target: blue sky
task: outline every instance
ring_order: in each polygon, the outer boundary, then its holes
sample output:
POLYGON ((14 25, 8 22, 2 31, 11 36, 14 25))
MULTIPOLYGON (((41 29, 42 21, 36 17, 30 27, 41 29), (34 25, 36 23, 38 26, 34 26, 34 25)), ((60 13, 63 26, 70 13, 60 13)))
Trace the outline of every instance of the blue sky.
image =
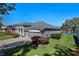
POLYGON ((43 21, 49 24, 57 26, 61 26, 62 24, 62 22, 63 24, 66 19, 71 19, 71 18, 79 16, 79 4, 72 4, 64 3, 66 4, 62 3, 64 4, 58 3, 60 4, 56 3, 42 4, 44 3, 40 4, 42 3, 37 4, 39 3, 25 3, 21 4, 23 3, 19 3, 17 4, 16 5, 16 10, 9 13, 11 14, 8 16, 4 16, 4 20, 3 21, 4 24, 13 24, 26 22, 30 22, 43 21))

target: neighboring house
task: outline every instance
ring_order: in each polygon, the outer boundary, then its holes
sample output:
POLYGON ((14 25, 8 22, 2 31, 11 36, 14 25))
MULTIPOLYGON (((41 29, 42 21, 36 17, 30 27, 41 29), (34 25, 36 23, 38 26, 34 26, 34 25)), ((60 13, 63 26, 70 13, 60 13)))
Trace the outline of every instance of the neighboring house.
POLYGON ((60 33, 61 31, 60 32, 60 27, 53 26, 48 24, 44 22, 37 22, 35 23, 31 23, 17 24, 9 26, 6 26, 11 29, 12 32, 15 32, 21 36, 27 36, 31 37, 36 36, 46 36, 46 37, 51 35, 49 34, 56 33, 60 33), (12 30, 13 28, 14 30, 15 31, 12 30))
POLYGON ((10 26, 2 26, 0 32, 5 32, 7 34, 15 34, 16 33, 15 28, 16 27, 10 26))
POLYGON ((5 32, 5 29, 8 27, 6 26, 2 26, 0 30, 0 32, 5 32))

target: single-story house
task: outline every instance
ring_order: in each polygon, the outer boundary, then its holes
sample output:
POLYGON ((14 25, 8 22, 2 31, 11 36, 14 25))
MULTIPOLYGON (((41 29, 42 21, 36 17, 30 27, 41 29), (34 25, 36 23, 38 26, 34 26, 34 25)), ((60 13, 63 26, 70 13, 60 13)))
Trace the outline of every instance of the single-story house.
POLYGON ((16 25, 6 26, 11 29, 12 32, 15 32, 21 36, 27 36, 31 37, 36 36, 50 36, 50 34, 55 33, 60 33, 61 31, 60 32, 60 27, 53 26, 48 24, 44 22, 35 22, 37 23, 26 24, 28 23, 24 24, 20 24, 18 25, 14 24, 16 25))
POLYGON ((7 34, 16 34, 16 32, 15 27, 11 26, 2 26, 0 32, 5 32, 7 34))
POLYGON ((0 32, 5 32, 5 29, 8 27, 6 26, 2 26, 0 30, 0 32))

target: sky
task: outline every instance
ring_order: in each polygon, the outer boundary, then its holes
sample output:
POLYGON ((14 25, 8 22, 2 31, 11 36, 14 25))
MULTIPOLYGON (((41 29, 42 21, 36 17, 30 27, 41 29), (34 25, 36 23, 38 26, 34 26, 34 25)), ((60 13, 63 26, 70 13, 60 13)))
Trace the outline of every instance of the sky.
POLYGON ((8 15, 4 16, 4 18, 3 23, 7 25, 12 24, 22 23, 27 22, 32 22, 43 21, 49 24, 56 26, 60 26, 66 21, 64 20, 70 19, 74 17, 78 17, 79 15, 79 4, 75 3, 76 4, 71 3, 73 4, 69 3, 16 3, 16 10, 14 11, 12 11, 11 10, 10 15, 8 15))

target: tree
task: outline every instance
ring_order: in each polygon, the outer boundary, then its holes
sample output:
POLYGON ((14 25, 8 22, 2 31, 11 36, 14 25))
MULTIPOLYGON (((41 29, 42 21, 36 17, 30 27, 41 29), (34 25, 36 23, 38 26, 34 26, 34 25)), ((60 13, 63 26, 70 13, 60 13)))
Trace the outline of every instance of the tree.
POLYGON ((65 22, 62 26, 62 30, 68 31, 70 29, 74 34, 75 32, 76 26, 79 25, 79 17, 75 17, 73 18, 65 21, 65 22))
POLYGON ((0 14, 3 15, 9 15, 10 13, 10 11, 15 10, 15 3, 0 3, 0 14))
POLYGON ((0 3, 0 27, 0 29, 3 24, 2 23, 3 17, 1 15, 9 15, 11 13, 9 12, 15 10, 15 3, 0 3))
POLYGON ((4 17, 0 16, 0 29, 3 24, 2 23, 3 18, 4 17))

